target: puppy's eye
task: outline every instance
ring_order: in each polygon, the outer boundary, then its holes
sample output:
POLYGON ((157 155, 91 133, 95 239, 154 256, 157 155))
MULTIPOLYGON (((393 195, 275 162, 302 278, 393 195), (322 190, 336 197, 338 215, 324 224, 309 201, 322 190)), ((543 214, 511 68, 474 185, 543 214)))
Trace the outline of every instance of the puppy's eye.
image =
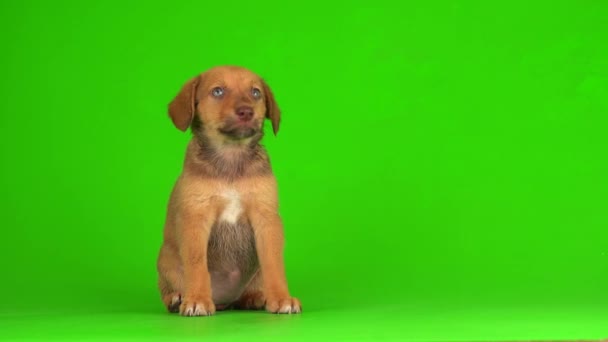
POLYGON ((260 98, 261 96, 261 91, 257 88, 253 88, 252 90, 252 94, 254 98, 260 98))
POLYGON ((219 97, 223 96, 224 92, 224 89, 220 87, 215 87, 214 89, 213 87, 211 94, 215 97, 219 97))

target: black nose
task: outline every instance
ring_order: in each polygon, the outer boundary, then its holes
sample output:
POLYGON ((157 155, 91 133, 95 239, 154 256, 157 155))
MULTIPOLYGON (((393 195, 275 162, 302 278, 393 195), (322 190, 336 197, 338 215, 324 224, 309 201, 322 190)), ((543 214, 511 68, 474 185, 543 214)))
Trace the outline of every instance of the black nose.
POLYGON ((253 108, 248 106, 242 106, 238 108, 237 107, 236 113, 240 120, 247 121, 251 120, 253 116, 253 108))

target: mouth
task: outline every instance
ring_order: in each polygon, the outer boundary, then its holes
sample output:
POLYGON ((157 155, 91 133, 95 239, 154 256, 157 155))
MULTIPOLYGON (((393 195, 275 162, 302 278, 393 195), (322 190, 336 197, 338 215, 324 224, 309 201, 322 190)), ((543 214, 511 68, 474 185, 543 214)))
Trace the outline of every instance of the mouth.
POLYGON ((233 124, 228 124, 220 128, 219 127, 219 132, 226 136, 236 140, 245 139, 255 136, 259 130, 251 124, 243 124, 231 123, 233 124))

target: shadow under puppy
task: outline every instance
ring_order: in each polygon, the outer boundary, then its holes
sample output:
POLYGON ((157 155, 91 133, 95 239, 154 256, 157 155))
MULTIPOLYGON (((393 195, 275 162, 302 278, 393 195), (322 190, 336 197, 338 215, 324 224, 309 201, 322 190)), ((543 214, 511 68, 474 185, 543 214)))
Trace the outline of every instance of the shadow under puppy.
POLYGON ((162 245, 158 259, 159 287, 162 299, 168 310, 186 316, 212 315, 216 309, 263 309, 275 313, 300 313, 301 309, 300 301, 290 295, 284 270, 283 254, 284 238, 282 222, 278 212, 277 186, 267 153, 259 143, 263 135, 263 123, 266 118, 271 119, 274 135, 279 131, 280 112, 270 88, 263 79, 245 68, 233 66, 220 66, 211 69, 188 81, 169 105, 169 116, 176 127, 185 132, 190 126, 193 136, 187 148, 183 170, 173 188, 168 205, 162 245))

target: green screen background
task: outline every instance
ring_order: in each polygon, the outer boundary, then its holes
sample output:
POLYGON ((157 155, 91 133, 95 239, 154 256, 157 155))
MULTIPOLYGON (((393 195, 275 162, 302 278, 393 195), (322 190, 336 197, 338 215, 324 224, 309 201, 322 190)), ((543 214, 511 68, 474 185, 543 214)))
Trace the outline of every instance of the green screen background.
POLYGON ((0 339, 77 340, 191 339, 400 340, 444 341, 608 338, 608 159, 608 3, 602 1, 486 2, 461 1, 394 3, 384 2, 161 1, 136 3, 127 1, 56 2, 13 1, 0 4, 1 79, 0 124, 2 233, 0 299, 0 339), (304 313, 299 316, 223 312, 213 317, 188 319, 167 314, 158 297, 155 266, 168 196, 181 167, 189 134, 178 131, 167 117, 167 105, 188 78, 218 64, 238 64, 254 70, 268 81, 284 114, 277 138, 267 128, 265 140, 277 178, 287 241, 285 256, 291 292, 303 301, 304 313))

